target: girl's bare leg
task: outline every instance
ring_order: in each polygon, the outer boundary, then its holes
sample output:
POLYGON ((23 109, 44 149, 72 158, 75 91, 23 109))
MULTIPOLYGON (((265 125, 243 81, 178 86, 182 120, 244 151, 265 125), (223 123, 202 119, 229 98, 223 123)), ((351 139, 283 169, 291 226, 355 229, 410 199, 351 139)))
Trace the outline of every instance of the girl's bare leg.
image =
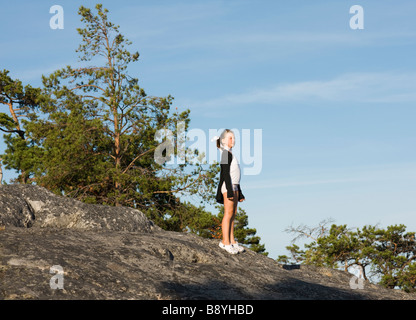
POLYGON ((227 193, 223 193, 224 199, 224 216, 222 222, 222 242, 224 245, 228 245, 234 242, 234 231, 233 233, 234 225, 234 219, 236 211, 238 200, 238 193, 234 191, 234 196, 232 200, 227 199, 227 193))
POLYGON ((237 210, 238 198, 238 191, 234 191, 233 206, 233 213, 231 218, 230 235, 230 242, 231 244, 236 243, 234 235, 234 221, 236 214, 237 210))

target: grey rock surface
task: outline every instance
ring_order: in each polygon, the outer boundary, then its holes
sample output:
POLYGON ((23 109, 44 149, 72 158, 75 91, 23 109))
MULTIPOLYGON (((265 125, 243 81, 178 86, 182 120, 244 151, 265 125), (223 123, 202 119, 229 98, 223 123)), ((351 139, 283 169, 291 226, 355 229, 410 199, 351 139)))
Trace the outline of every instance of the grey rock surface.
POLYGON ((21 227, 60 228, 65 228, 89 230, 96 230, 105 229, 117 231, 138 231, 149 232, 154 226, 152 222, 148 220, 144 214, 138 210, 132 208, 122 207, 116 207, 88 204, 69 198, 58 196, 42 187, 29 185, 2 185, 0 188, 0 225, 21 227))
POLYGON ((350 287, 352 275, 343 271, 307 266, 282 266, 272 259, 249 250, 237 255, 231 255, 218 247, 218 240, 205 239, 192 234, 163 231, 155 226, 136 210, 125 208, 110 208, 102 206, 85 205, 73 200, 56 196, 39 187, 27 186, 1 186, 0 191, 0 222, 4 227, 0 229, 0 299, 92 299, 135 299, 139 300, 218 299, 244 300, 271 299, 291 300, 298 299, 347 300, 366 299, 413 300, 416 296, 399 291, 390 290, 365 282, 360 290, 350 287), (62 288, 51 289, 51 279, 57 274, 50 267, 59 265, 63 269, 62 288))

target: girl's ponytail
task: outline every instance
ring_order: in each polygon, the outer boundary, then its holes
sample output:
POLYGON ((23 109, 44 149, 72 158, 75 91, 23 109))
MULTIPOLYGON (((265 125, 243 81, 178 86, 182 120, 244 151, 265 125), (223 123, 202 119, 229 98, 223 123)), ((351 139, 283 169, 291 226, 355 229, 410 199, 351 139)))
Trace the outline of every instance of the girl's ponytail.
POLYGON ((222 149, 221 140, 224 139, 225 135, 230 132, 233 133, 233 131, 229 129, 225 129, 221 134, 220 137, 216 136, 210 140, 212 141, 216 141, 216 145, 218 149, 222 149))

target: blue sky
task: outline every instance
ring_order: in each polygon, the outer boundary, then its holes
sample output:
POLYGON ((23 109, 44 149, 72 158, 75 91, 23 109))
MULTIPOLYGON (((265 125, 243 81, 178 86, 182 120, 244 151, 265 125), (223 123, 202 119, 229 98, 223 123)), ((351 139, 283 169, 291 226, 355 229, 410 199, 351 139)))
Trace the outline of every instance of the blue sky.
MULTIPOLYGON (((283 230, 291 225, 315 225, 324 219, 331 218, 337 223, 355 227, 378 224, 382 227, 402 223, 411 231, 416 231, 416 132, 415 128, 416 78, 416 3, 410 0, 392 1, 361 0, 355 1, 266 1, 262 0, 172 1, 101 1, 110 11, 110 18, 133 43, 131 51, 140 51, 140 61, 128 69, 131 75, 139 78, 141 85, 149 95, 175 97, 174 108, 191 110, 191 127, 204 130, 226 128, 262 130, 262 171, 256 175, 242 175, 241 185, 247 200, 240 205, 248 212, 250 226, 255 227, 272 259, 285 253, 292 237, 283 230), (350 7, 357 4, 364 8, 364 30, 350 29, 350 7)), ((8 2, 1 0, 0 7, 2 12, 0 46, 0 68, 10 70, 11 76, 33 86, 40 86, 40 77, 67 65, 77 65, 76 50, 80 41, 76 28, 82 26, 77 11, 80 5, 94 8, 96 1, 20 1, 8 2), (56 3, 64 8, 64 30, 51 29, 49 8, 56 3)), ((13 177, 13 172, 5 172, 5 181, 13 177)))

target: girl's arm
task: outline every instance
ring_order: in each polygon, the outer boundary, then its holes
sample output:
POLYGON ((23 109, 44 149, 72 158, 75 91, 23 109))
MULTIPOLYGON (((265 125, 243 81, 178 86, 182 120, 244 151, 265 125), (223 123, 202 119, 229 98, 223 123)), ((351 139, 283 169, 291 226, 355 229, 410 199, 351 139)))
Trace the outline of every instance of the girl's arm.
POLYGON ((227 191, 227 198, 233 198, 233 194, 234 196, 232 185, 230 173, 230 167, 232 159, 232 155, 231 153, 227 151, 223 151, 221 159, 221 173, 223 176, 223 181, 225 182, 227 191))

